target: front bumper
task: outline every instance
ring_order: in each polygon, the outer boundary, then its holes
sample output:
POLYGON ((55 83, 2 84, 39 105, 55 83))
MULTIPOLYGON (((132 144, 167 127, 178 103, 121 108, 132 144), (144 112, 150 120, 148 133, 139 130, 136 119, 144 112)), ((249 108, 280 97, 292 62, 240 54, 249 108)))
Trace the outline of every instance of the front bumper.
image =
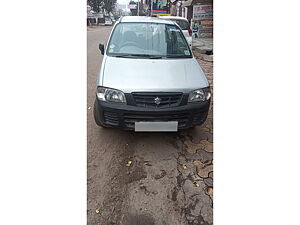
POLYGON ((98 117, 103 125, 110 127, 115 127, 120 128, 126 130, 134 130, 135 126, 135 122, 144 121, 150 122, 165 121, 178 121, 178 129, 184 129, 203 124, 206 120, 210 104, 210 100, 205 102, 197 103, 192 103, 180 106, 173 107, 161 109, 146 108, 122 104, 117 104, 101 101, 96 98, 96 109, 95 113, 98 113, 98 117))

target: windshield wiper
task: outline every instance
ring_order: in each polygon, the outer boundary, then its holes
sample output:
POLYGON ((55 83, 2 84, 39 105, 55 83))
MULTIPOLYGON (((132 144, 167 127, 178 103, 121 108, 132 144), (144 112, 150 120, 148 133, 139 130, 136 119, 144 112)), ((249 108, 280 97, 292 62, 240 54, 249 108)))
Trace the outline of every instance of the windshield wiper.
POLYGON ((163 57, 159 55, 142 54, 133 54, 134 56, 139 57, 143 57, 151 59, 159 59, 163 57))
POLYGON ((121 54, 119 55, 113 55, 111 56, 118 57, 122 57, 126 58, 129 57, 129 58, 134 56, 131 54, 121 54))
POLYGON ((163 57, 158 55, 141 54, 140 54, 122 54, 118 55, 112 55, 116 57, 132 58, 144 58, 155 59, 159 59, 163 57))
POLYGON ((170 58, 190 58, 193 56, 189 55, 168 55, 165 57, 170 58))

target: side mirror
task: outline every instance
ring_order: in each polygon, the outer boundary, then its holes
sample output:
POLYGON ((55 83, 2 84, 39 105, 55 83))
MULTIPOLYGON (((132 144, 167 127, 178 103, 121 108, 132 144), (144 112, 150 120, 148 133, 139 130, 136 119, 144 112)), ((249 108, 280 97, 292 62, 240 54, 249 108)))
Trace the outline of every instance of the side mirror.
POLYGON ((105 48, 103 44, 99 44, 99 50, 100 50, 102 55, 104 55, 105 48))

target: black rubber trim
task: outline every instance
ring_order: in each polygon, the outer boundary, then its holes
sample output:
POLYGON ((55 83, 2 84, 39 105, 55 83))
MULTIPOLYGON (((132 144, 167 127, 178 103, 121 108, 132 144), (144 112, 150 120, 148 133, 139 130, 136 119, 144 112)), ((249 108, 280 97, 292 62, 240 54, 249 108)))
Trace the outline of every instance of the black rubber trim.
POLYGON ((207 117, 208 112, 210 104, 210 100, 205 102, 197 103, 191 103, 175 107, 165 108, 157 108, 159 109, 151 108, 147 108, 134 106, 125 104, 113 103, 104 102, 97 99, 96 102, 98 104, 96 108, 97 108, 101 122, 102 123, 110 127, 114 127, 126 130, 134 130, 133 126, 129 127, 127 126, 124 120, 124 116, 133 115, 139 115, 143 116, 143 115, 147 118, 155 117, 158 118, 167 118, 169 114, 172 119, 172 116, 186 114, 187 122, 182 126, 178 129, 183 129, 192 127, 196 125, 200 125, 204 123, 207 117), (104 112, 109 113, 118 117, 112 119, 119 121, 118 124, 109 122, 107 124, 104 117, 104 112))

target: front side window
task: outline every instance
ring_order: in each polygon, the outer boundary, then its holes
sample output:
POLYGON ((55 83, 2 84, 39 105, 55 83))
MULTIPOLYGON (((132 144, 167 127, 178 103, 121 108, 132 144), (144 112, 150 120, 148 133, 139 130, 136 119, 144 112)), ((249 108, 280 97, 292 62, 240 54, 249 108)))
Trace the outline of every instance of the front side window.
POLYGON ((119 23, 114 30, 107 49, 107 55, 112 56, 124 56, 147 57, 147 56, 151 57, 183 58, 187 57, 188 58, 193 57, 185 38, 182 33, 179 27, 175 25, 162 24, 154 23, 119 23))
POLYGON ((182 30, 186 30, 190 29, 190 26, 188 22, 184 20, 171 20, 175 22, 179 25, 182 30))

